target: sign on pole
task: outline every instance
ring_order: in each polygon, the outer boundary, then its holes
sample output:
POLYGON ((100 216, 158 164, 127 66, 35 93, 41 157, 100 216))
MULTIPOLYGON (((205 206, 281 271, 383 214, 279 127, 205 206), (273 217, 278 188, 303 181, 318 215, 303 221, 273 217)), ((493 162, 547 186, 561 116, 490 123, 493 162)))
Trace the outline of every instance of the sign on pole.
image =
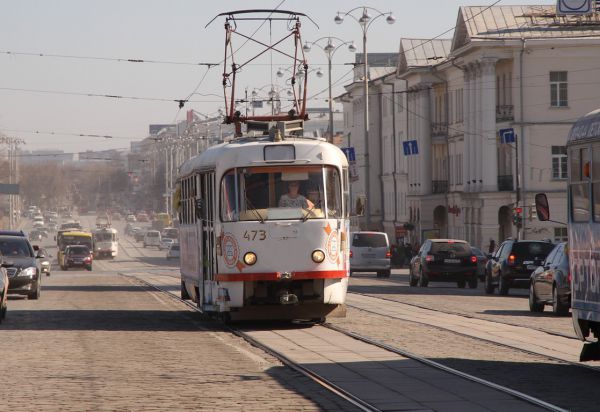
POLYGON ((417 155, 418 153, 418 144, 416 140, 410 140, 402 142, 403 146, 404 155, 417 155))
POLYGON ((18 195, 19 193, 19 184, 0 184, 0 194, 18 195))
POLYGON ((349 180, 352 182, 358 181, 359 177, 356 162, 355 150, 354 147, 346 147, 341 149, 344 153, 348 161, 349 165, 349 180))
POLYGON ((594 0, 557 0, 557 15, 583 15, 592 14, 594 11, 593 4, 594 6, 594 0))
POLYGON ((515 143, 516 139, 516 136, 513 128, 505 128, 499 130, 500 142, 502 144, 515 143))

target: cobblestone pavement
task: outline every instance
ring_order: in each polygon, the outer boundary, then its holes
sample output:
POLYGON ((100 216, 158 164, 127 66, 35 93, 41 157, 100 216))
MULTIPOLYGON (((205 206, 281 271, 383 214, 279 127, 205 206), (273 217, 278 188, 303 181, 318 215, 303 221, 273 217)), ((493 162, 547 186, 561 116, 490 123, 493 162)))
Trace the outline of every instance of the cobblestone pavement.
POLYGON ((16 297, 10 299, 8 316, 0 328, 1 341, 4 349, 3 364, 3 383, 0 387, 0 411, 79 411, 218 410, 281 411, 349 410, 349 406, 315 384, 237 338, 200 319, 184 305, 161 294, 150 291, 123 277, 105 272, 55 272, 45 280, 40 301, 32 301, 16 297))

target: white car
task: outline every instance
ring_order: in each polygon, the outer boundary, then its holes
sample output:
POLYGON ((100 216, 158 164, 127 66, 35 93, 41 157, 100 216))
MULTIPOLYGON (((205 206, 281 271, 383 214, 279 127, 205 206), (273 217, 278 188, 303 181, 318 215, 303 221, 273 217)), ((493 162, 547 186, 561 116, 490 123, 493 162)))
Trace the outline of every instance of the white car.
POLYGON ((159 248, 160 250, 161 237, 160 232, 156 230, 149 230, 145 233, 144 237, 143 242, 144 249, 145 248, 149 246, 155 246, 159 248))
POLYGON ((179 259, 180 257, 180 247, 179 243, 173 243, 169 248, 166 255, 167 260, 174 259, 179 259))
POLYGON ((174 239, 168 238, 161 238, 161 240, 159 246, 159 250, 168 249, 169 249, 174 242, 174 239))

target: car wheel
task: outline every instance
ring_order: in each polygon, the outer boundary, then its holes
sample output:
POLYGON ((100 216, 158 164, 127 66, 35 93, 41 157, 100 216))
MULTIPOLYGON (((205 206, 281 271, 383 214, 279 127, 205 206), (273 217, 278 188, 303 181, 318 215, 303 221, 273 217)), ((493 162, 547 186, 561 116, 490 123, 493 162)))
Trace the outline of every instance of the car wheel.
POLYGON ((41 294, 41 285, 39 281, 38 280, 35 291, 31 292, 27 295, 29 300, 38 300, 41 294))
POLYGON ((478 286, 478 277, 476 276, 471 279, 468 280, 468 285, 470 289, 476 289, 478 286))
POLYGON ((418 279, 413 276, 412 269, 410 269, 409 272, 409 284, 412 288, 413 287, 417 286, 418 282, 418 279))
POLYGON ((507 280, 501 273, 499 280, 499 294, 502 295, 508 295, 509 289, 509 285, 507 280))
POLYGON ((185 286, 185 285, 184 281, 181 281, 181 288, 180 293, 181 299, 185 300, 189 300, 190 298, 190 297, 185 286))
POLYGON ((461 280, 457 281, 457 287, 460 288, 465 288, 466 284, 466 281, 464 280, 461 280))
POLYGON ((420 275, 418 281, 418 285, 421 287, 427 287, 428 285, 429 279, 428 279, 426 274, 424 273, 423 272, 421 268, 420 273, 420 275))
POLYGON ((555 315, 564 315, 568 313, 569 308, 560 301, 558 294, 558 290, 556 286, 554 286, 553 289, 553 303, 552 308, 554 316, 555 315))
POLYGON ((529 307, 531 312, 543 312, 544 310, 544 304, 539 302, 536 295, 534 282, 531 282, 529 290, 529 307))
POLYGON ((389 269, 381 272, 383 277, 390 277, 391 275, 391 270, 389 269))
POLYGON ((491 277, 491 275, 486 273, 485 278, 484 289, 486 294, 493 294, 495 289, 495 287, 492 282, 491 277))

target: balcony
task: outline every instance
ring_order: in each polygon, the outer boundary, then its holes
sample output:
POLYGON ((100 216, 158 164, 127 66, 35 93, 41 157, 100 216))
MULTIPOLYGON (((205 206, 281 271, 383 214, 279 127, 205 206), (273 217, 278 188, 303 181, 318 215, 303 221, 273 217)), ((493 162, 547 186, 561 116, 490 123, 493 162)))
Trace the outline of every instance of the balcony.
POLYGON ((514 119, 514 105, 499 105, 497 106, 496 107, 496 122, 513 121, 514 119))
POLYGON ((438 123, 436 122, 431 124, 432 130, 432 136, 445 136, 448 132, 448 123, 446 122, 442 122, 438 123))
POLYGON ((501 191, 513 191, 513 175, 499 175, 498 178, 498 190, 501 191))
POLYGON ((448 191, 448 180, 433 180, 432 183, 432 193, 434 194, 447 193, 448 191))

